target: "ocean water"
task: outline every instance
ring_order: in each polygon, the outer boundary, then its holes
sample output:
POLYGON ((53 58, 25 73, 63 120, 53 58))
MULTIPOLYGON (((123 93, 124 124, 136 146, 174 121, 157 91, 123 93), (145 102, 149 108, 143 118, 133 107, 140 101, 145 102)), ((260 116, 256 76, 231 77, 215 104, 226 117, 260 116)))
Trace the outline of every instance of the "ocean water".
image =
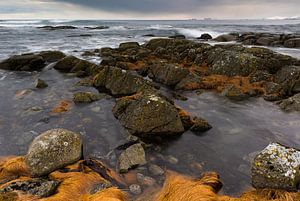
MULTIPOLYGON (((184 174, 199 177, 202 171, 218 171, 224 184, 223 192, 232 195, 238 195, 244 190, 250 188, 251 184, 250 176, 251 162, 255 155, 271 142, 279 142, 288 146, 300 148, 300 113, 287 113, 282 111, 273 103, 265 101, 261 98, 253 98, 240 102, 232 101, 212 92, 208 92, 198 95, 192 92, 186 92, 187 101, 181 101, 175 100, 176 104, 189 111, 192 115, 206 118, 214 128, 198 136, 191 132, 186 132, 178 139, 164 142, 149 148, 146 154, 150 162, 157 164, 164 168, 174 170, 184 174), (177 158, 178 164, 171 164, 166 158, 170 156, 177 158)), ((51 114, 51 110, 62 100, 72 101, 73 93, 79 91, 97 91, 93 88, 75 86, 79 78, 57 72, 50 65, 40 72, 11 72, 0 70, 0 155, 25 155, 30 142, 40 133, 51 128, 65 128, 81 133, 84 141, 84 155, 104 160, 114 169, 117 157, 109 154, 116 147, 126 141, 127 133, 113 115, 111 111, 115 101, 113 97, 107 97, 94 103, 81 105, 71 104, 71 110, 62 114, 51 114), (37 77, 46 81, 50 85, 46 89, 40 90, 35 89, 34 82, 37 77)), ((194 39, 204 33, 209 33, 214 36, 235 31, 249 31, 285 33, 300 33, 299 20, 223 21, 107 21, 73 21, 57 20, 5 21, 1 20, 0 25, 0 60, 16 54, 46 50, 60 50, 68 54, 79 56, 84 51, 107 46, 116 47, 120 42, 135 41, 142 43, 150 39, 144 34, 154 34, 158 36, 168 36, 176 34, 185 34, 189 39, 194 39), (79 29, 49 31, 36 28, 45 25, 73 25, 79 29), (101 25, 110 26, 108 30, 86 30, 84 26, 99 26, 101 25), (82 34, 91 34, 91 37, 78 37, 82 34)), ((300 58, 299 49, 275 48, 274 50, 300 58)), ((98 63, 100 59, 87 58, 98 63)))
MULTIPOLYGON (((74 20, 76 21, 66 20, 0 20, 0 60, 6 58, 10 55, 45 50, 60 50, 66 53, 80 56, 83 51, 104 47, 116 47, 120 42, 131 41, 136 41, 142 43, 150 39, 149 37, 145 37, 142 35, 151 34, 160 37, 164 37, 178 34, 182 34, 191 39, 195 39, 204 33, 208 33, 215 37, 221 34, 233 32, 247 32, 251 31, 258 32, 285 33, 300 33, 300 20, 208 20, 196 20, 174 21, 126 21, 74 20), (63 30, 49 31, 36 28, 44 25, 70 25, 78 27, 78 29, 72 30, 63 30), (93 27, 96 26, 109 26, 109 29, 97 30, 90 30, 83 28, 87 26, 93 27), (89 37, 79 37, 83 34, 87 34, 92 35, 89 37)), ((275 50, 283 53, 292 55, 296 57, 300 57, 300 49, 275 48, 275 50)))

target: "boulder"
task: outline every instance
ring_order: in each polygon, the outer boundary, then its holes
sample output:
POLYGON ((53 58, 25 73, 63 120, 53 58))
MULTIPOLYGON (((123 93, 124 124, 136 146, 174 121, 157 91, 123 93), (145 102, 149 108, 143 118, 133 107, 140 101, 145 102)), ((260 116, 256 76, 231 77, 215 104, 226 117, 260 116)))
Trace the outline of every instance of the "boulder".
POLYGON ((210 35, 211 34, 205 33, 203 34, 199 37, 196 39, 208 40, 212 39, 212 36, 210 35))
POLYGON ((287 111, 299 111, 300 113, 300 93, 297 94, 287 99, 283 100, 280 102, 279 103, 279 107, 284 110, 287 111))
POLYGON ((104 67, 94 78, 93 82, 95 87, 100 91, 104 90, 107 91, 113 95, 118 96, 120 96, 131 95, 144 90, 149 89, 153 89, 150 81, 145 80, 141 77, 133 74, 128 71, 120 69, 121 68, 108 67, 104 67))
POLYGON ((71 131, 64 129, 53 129, 47 131, 36 137, 30 146, 27 154, 25 157, 25 162, 29 170, 32 175, 37 177, 46 175, 58 169, 70 164, 74 163, 79 160, 82 156, 82 141, 80 135, 71 131))
POLYGON ((45 61, 41 56, 30 54, 26 54, 22 55, 17 55, 13 56, 8 59, 5 60, 0 63, 0 69, 15 71, 33 71, 40 70, 46 66, 45 61))
POLYGON ((137 144, 135 144, 127 148, 127 149, 122 152, 119 158, 119 171, 120 173, 124 173, 128 172, 128 170, 135 168, 141 165, 145 165, 147 163, 143 146, 139 143, 137 144))
POLYGON ((291 38, 293 39, 286 40, 284 43, 284 47, 291 48, 299 48, 300 46, 300 38, 291 38))
POLYGON ((287 95, 291 95, 292 93, 296 93, 300 92, 300 66, 286 66, 282 68, 275 74, 275 82, 280 84, 283 85, 283 86, 286 91, 287 95))
POLYGON ((273 41, 274 43, 274 38, 272 37, 261 37, 257 39, 256 44, 258 45, 269 46, 273 41))
POLYGON ((151 66, 148 71, 148 76, 157 82, 170 86, 174 86, 178 83, 189 74, 189 71, 187 69, 171 64, 158 63, 151 66))
POLYGON ((48 84, 43 80, 38 78, 35 82, 35 87, 38 88, 44 88, 48 87, 48 84))
POLYGON ((58 30, 75 29, 77 29, 77 27, 64 25, 59 25, 61 26, 47 26, 37 27, 38 29, 42 29, 51 31, 58 30))
POLYGON ((97 94, 90 92, 76 92, 73 96, 73 101, 76 103, 89 103, 100 100, 101 98, 102 97, 98 94, 97 94))
POLYGON ((115 116, 128 131, 132 134, 140 137, 151 138, 155 139, 158 136, 162 137, 176 135, 184 133, 184 128, 176 108, 173 104, 166 100, 165 98, 158 94, 150 92, 143 92, 130 97, 125 97, 117 100, 116 104, 113 109, 113 112, 115 116))
POLYGON ((237 40, 237 36, 236 35, 228 34, 223 34, 225 35, 221 35, 215 38, 214 40, 218 42, 224 42, 235 41, 237 40))
POLYGON ((66 55, 63 53, 59 51, 43 51, 38 54, 38 55, 42 57, 46 62, 50 63, 55 62, 65 57, 66 55))
POLYGON ((268 188, 275 189, 280 189, 290 191, 297 191, 299 187, 300 177, 300 151, 292 148, 289 148, 277 143, 271 143, 262 151, 256 156, 253 162, 252 167, 252 184, 255 188, 262 189, 268 188))
POLYGON ((126 49, 139 48, 140 46, 138 42, 124 42, 126 43, 122 43, 119 45, 119 49, 126 50, 126 49))
POLYGON ((67 56, 57 62, 53 67, 55 69, 63 72, 70 73, 77 73, 78 76, 86 76, 91 75, 96 71, 98 67, 94 64, 84 60, 79 59, 73 56, 67 56))
POLYGON ((90 30, 96 30, 109 29, 109 26, 97 26, 95 27, 83 27, 90 30))
POLYGON ((192 120, 193 125, 191 126, 190 130, 195 133, 204 132, 210 130, 212 127, 208 122, 207 120, 197 117, 194 117, 192 120))

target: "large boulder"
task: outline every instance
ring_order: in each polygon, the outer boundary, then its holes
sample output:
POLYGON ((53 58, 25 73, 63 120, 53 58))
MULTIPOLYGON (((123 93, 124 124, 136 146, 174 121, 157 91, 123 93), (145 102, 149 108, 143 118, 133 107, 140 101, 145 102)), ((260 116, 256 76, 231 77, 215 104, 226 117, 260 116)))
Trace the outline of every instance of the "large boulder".
POLYGON ((189 71, 187 69, 171 64, 160 63, 156 63, 149 68, 148 72, 148 76, 157 82, 170 86, 174 86, 178 83, 189 74, 189 71))
POLYGON ((258 45, 269 46, 273 41, 274 43, 274 38, 272 37, 261 37, 257 39, 256 44, 258 45))
POLYGON ((280 102, 279 103, 279 107, 284 110, 287 111, 300 111, 300 93, 297 94, 287 99, 283 100, 280 102))
POLYGON ((29 148, 27 155, 25 157, 25 162, 30 172, 34 176, 43 176, 48 174, 56 170, 65 166, 73 163, 79 160, 82 156, 82 141, 80 135, 71 131, 64 129, 55 129, 44 132, 34 140, 29 148))
POLYGON ((286 147, 277 143, 271 143, 262 151, 256 156, 252 165, 252 184, 255 188, 262 189, 266 188, 277 189, 281 189, 289 191, 297 191, 299 187, 300 177, 300 151, 295 149, 286 147))
POLYGON ((43 58, 43 57, 37 55, 31 54, 26 54, 22 55, 17 55, 13 56, 8 59, 5 60, 0 63, 0 69, 15 71, 33 71, 40 70, 46 66, 45 61, 43 58))
POLYGON ((131 95, 144 90, 148 89, 152 89, 152 87, 150 81, 148 81, 137 75, 132 74, 128 71, 113 67, 104 67, 94 78, 93 82, 95 87, 100 91, 105 90, 112 94, 112 95, 119 96, 131 95))
POLYGON ((85 76, 92 75, 96 71, 98 67, 94 64, 84 60, 79 59, 73 56, 67 56, 57 62, 53 67, 55 69, 63 72, 72 73, 77 73, 78 76, 85 76))
POLYGON ((119 158, 119 172, 121 173, 125 173, 129 170, 136 167, 141 165, 145 165, 147 163, 143 146, 139 143, 137 144, 135 144, 129 147, 121 153, 120 157, 119 158))
POLYGON ((59 60, 65 57, 66 55, 63 53, 59 51, 42 51, 44 52, 40 52, 38 55, 42 57, 45 61, 49 63, 58 61, 59 60))
POLYGON ((173 104, 166 100, 165 98, 158 94, 150 92, 143 92, 130 97, 125 97, 117 100, 116 104, 113 109, 113 112, 115 116, 121 123, 132 134, 140 137, 153 138, 157 136, 168 136, 181 134, 185 131, 176 108, 173 104))
POLYGON ((218 42, 224 42, 235 41, 237 40, 237 36, 233 34, 223 34, 225 35, 221 35, 215 38, 214 40, 218 42))
POLYGON ((287 40, 284 42, 284 46, 288 48, 299 48, 300 46, 300 38, 294 38, 287 40))

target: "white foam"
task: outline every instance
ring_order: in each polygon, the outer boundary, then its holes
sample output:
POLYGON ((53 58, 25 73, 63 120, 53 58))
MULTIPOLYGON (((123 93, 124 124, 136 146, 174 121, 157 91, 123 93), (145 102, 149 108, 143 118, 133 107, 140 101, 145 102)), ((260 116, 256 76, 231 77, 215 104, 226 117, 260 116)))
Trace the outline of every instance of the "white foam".
POLYGON ((209 34, 214 38, 222 34, 224 33, 221 33, 208 30, 193 29, 179 28, 175 30, 179 31, 177 32, 184 35, 187 37, 194 37, 192 38, 200 37, 202 34, 207 33, 209 34))

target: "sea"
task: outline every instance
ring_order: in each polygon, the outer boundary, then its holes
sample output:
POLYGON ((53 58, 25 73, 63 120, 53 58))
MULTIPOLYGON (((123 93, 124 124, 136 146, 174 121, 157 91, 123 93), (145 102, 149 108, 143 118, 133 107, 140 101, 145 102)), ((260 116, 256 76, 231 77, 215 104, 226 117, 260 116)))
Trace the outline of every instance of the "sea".
MULTIPOLYGON (((256 154, 272 142, 277 142, 300 149, 300 115, 296 112, 289 113, 281 111, 275 103, 265 101, 261 98, 251 98, 245 101, 237 102, 225 98, 215 92, 205 92, 198 94, 191 92, 182 92, 183 96, 187 97, 188 101, 174 100, 176 104, 194 115, 207 119, 213 128, 207 132, 197 135, 189 131, 177 139, 153 145, 146 150, 146 155, 150 163, 156 164, 165 169, 173 170, 196 178, 206 171, 217 171, 224 185, 222 193, 237 196, 245 190, 251 189, 251 163, 256 154), (170 162, 170 158, 176 158, 176 164, 170 162)), ((72 101, 73 93, 80 91, 98 92, 94 88, 80 87, 76 84, 80 79, 71 75, 59 73, 50 65, 40 72, 12 72, 0 70, 0 156, 26 154, 28 147, 34 138, 44 131, 55 128, 65 128, 80 133, 84 142, 84 156, 104 160, 111 168, 115 168, 118 156, 114 154, 113 150, 127 141, 128 134, 112 114, 111 110, 115 103, 115 99, 109 96, 93 103, 80 105, 72 104, 70 110, 65 113, 54 115, 50 111, 63 100, 72 101), (49 87, 39 90, 34 87, 34 83, 37 78, 41 78, 48 83, 49 87)), ((85 57, 81 56, 83 52, 104 47, 117 47, 121 42, 134 41, 144 43, 152 38, 144 36, 152 33, 156 37, 166 37, 181 33, 193 41, 203 33, 208 33, 215 37, 222 34, 234 32, 300 33, 300 20, 197 20, 175 21, 146 21, 60 20, 0 20, 0 60, 4 60, 12 55, 49 50, 59 50, 69 55, 74 55, 99 64, 102 58, 85 57), (54 26, 63 25, 70 25, 79 29, 50 31, 37 28, 48 25, 54 26), (96 30, 89 30, 84 27, 108 26, 108 29, 96 30)), ((278 48, 271 48, 275 51, 300 58, 300 49, 278 48)), ((143 174, 148 175, 147 168, 142 168, 143 174)))

